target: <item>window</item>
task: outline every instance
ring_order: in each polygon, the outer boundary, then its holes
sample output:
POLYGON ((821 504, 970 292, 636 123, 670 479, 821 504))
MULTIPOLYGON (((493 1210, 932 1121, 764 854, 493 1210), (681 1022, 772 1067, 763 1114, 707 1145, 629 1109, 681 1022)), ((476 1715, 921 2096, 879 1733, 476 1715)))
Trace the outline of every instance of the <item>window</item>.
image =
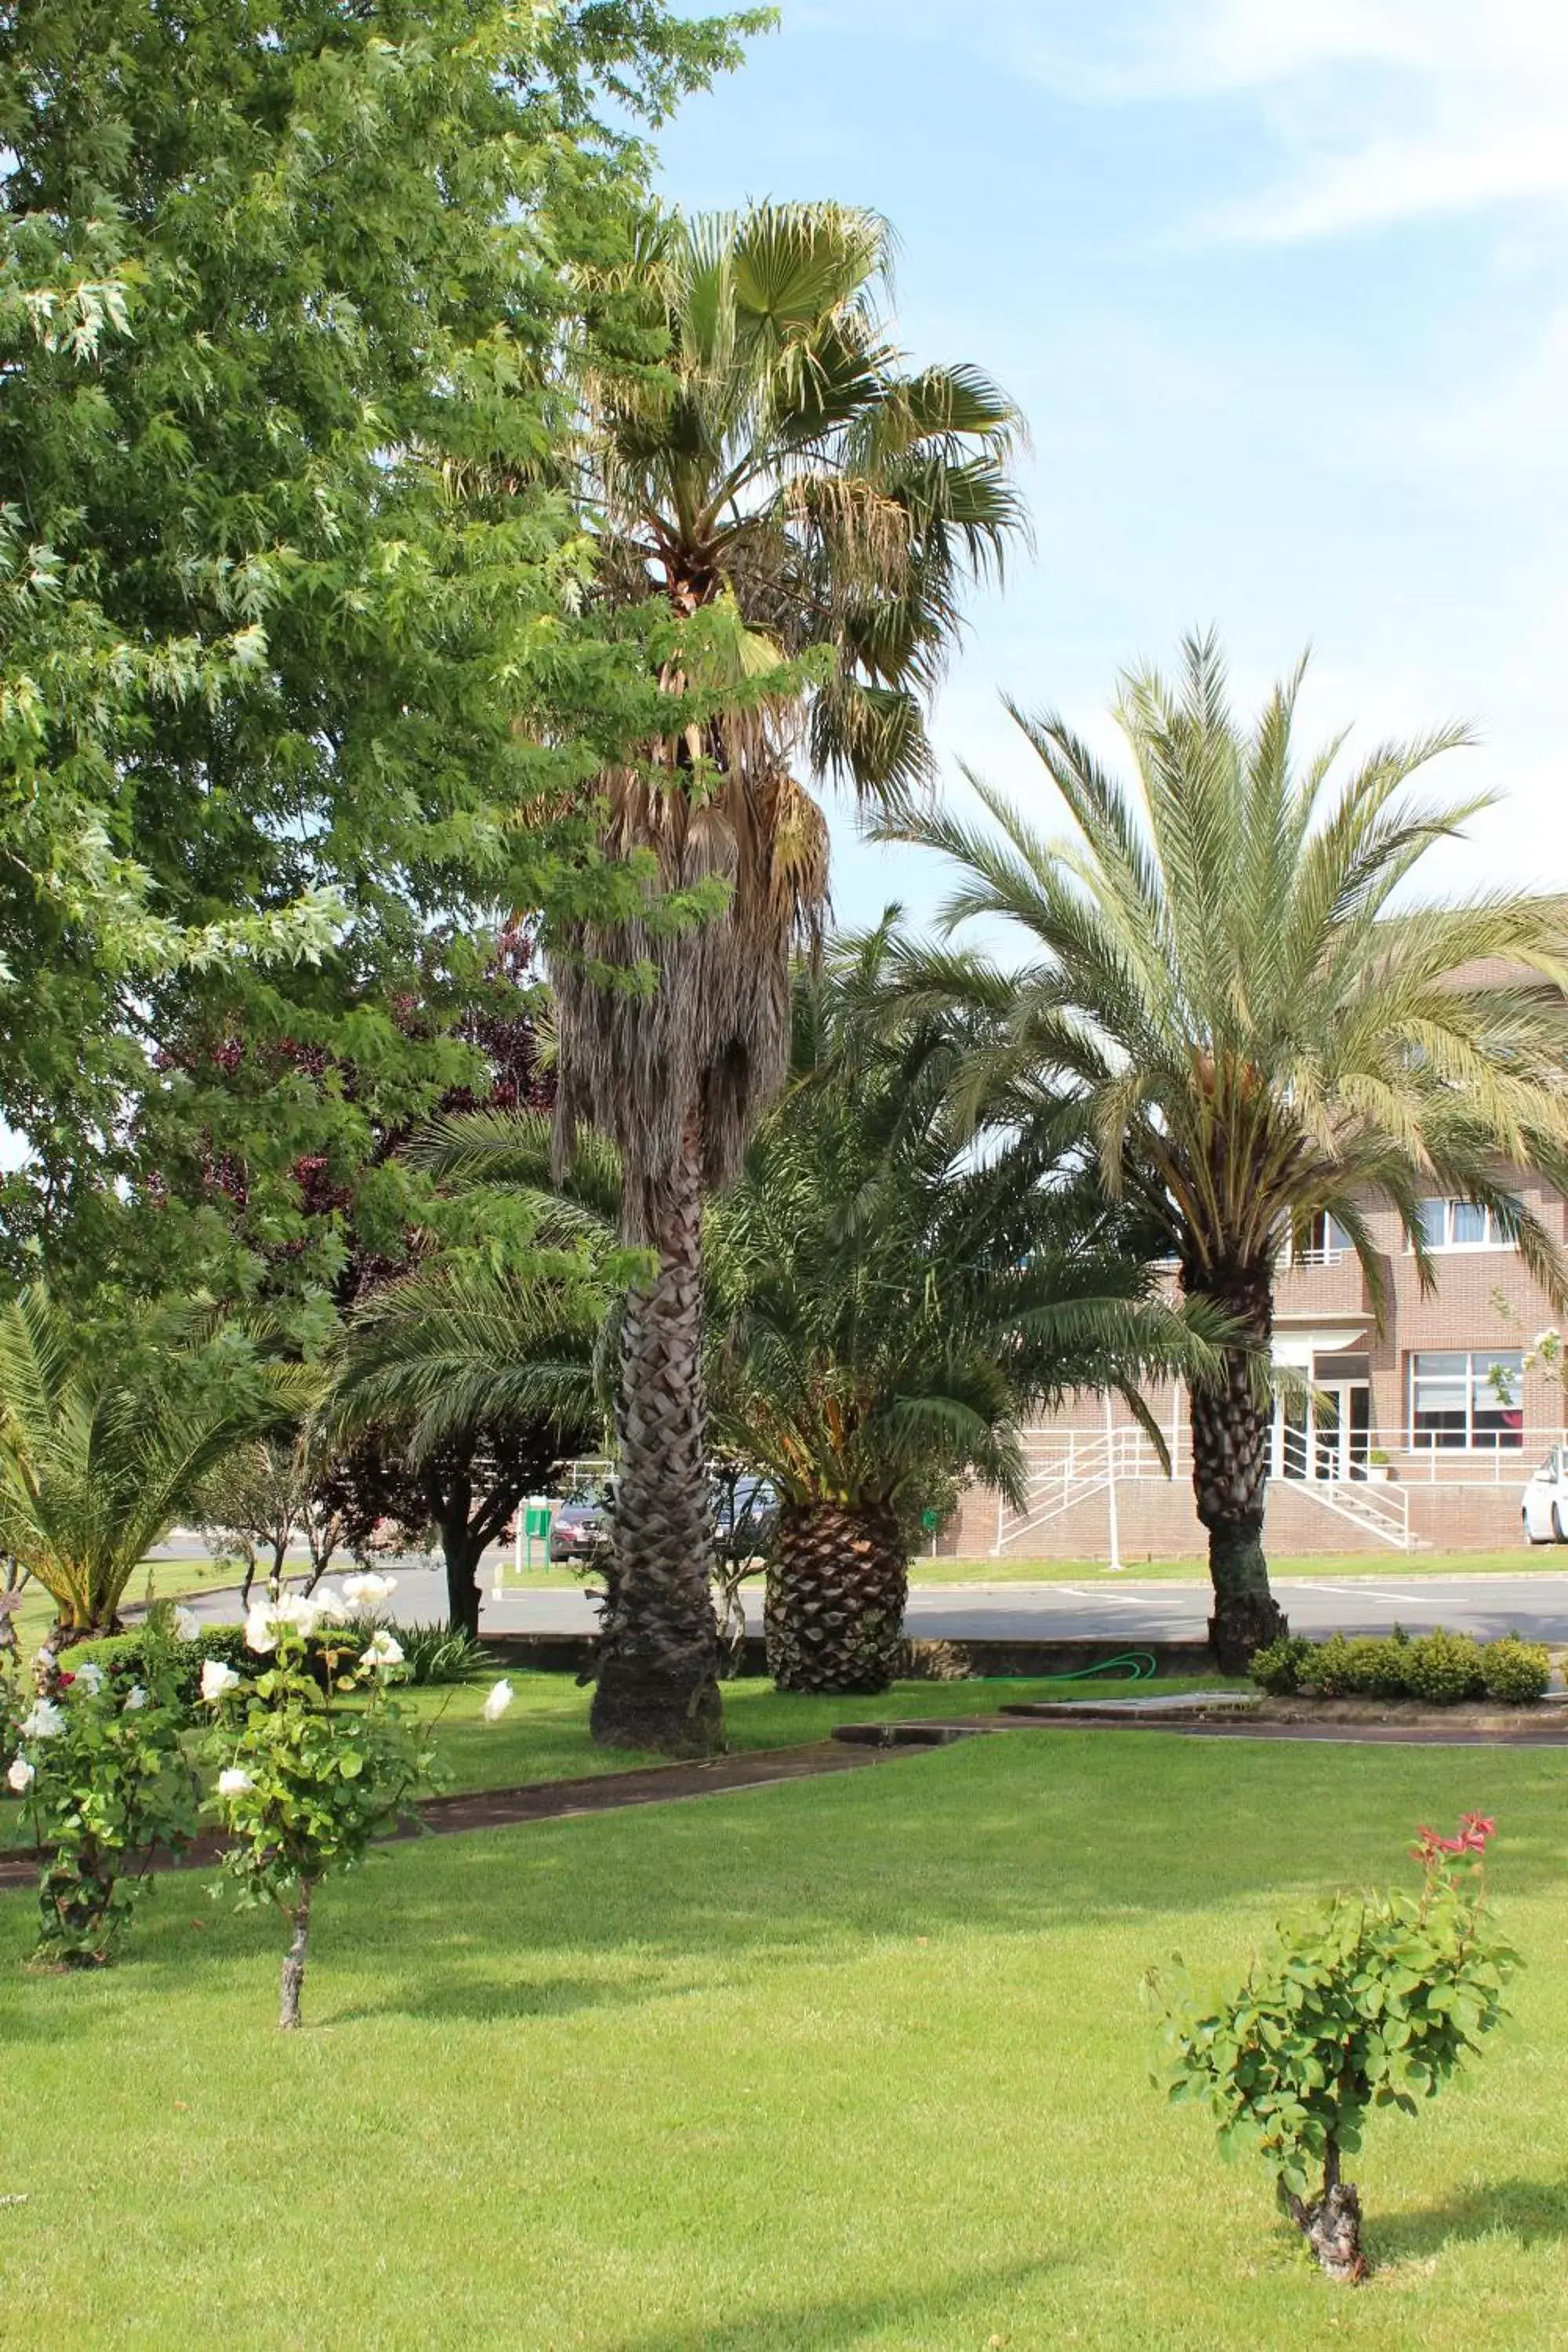
POLYGON ((1467 1201, 1448 1198, 1427 1198, 1418 1203, 1417 1221, 1427 1249, 1434 1251, 1510 1247, 1514 1244, 1504 1234, 1493 1211, 1467 1201))
POLYGON ((1412 1448, 1494 1451, 1523 1447, 1522 1352, 1482 1350, 1415 1353, 1410 1358, 1410 1423, 1412 1448))
POLYGON ((1336 1264, 1352 1250, 1352 1245, 1347 1234, 1332 1214, 1320 1210, 1310 1220, 1301 1247, 1289 1252, 1288 1262, 1302 1265, 1336 1264))

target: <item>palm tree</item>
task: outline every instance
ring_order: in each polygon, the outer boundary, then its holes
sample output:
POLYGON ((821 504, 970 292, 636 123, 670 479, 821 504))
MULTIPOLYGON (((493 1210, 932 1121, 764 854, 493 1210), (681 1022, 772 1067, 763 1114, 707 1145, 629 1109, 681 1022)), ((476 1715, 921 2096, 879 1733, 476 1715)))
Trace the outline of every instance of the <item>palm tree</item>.
POLYGON ((564 927, 550 945, 560 1036, 559 1131, 564 1160, 579 1118, 620 1147, 626 1237, 652 1246, 656 1269, 634 1288, 621 1328, 617 1430, 621 1471, 612 1532, 625 1606, 605 1648, 592 1713, 602 1743, 701 1753, 723 1742, 709 1580, 702 1382, 702 1202, 737 1174, 749 1129, 783 1077, 789 1047, 789 955, 824 907, 828 848, 821 809, 791 772, 792 759, 886 805, 900 805, 930 768, 923 708, 955 633, 963 580, 996 566, 1021 515, 1007 474, 1018 422, 1009 402, 973 368, 910 370, 889 339, 879 309, 889 259, 887 226, 872 214, 825 204, 655 223, 622 296, 633 318, 664 342, 663 365, 590 382, 587 422, 601 593, 626 607, 658 607, 659 686, 671 698, 672 723, 601 780, 605 854, 639 860, 661 916, 633 907, 618 928, 564 927))
POLYGON ((115 1362, 106 1348, 84 1349, 76 1320, 38 1285, 0 1306, 0 1550, 27 1569, 57 1604, 58 1634, 75 1641, 116 1630, 118 1606, 141 1561, 197 1501, 205 1479, 233 1447, 298 1415, 313 1394, 314 1376, 302 1367, 260 1362, 245 1369, 221 1364, 202 1345, 201 1325, 167 1345, 152 1323, 132 1337, 128 1361, 115 1362))
POLYGON ((1211 1365, 1199 1311, 1184 1319, 1157 1297, 1155 1277, 1130 1245, 1129 1219, 1071 1168, 1042 1166, 1033 1148, 963 1150, 942 1116, 962 1037, 953 1020, 915 1022, 879 1038, 864 1034, 893 938, 886 926, 821 976, 804 971, 797 982, 794 1083, 757 1133, 740 1185, 710 1212, 709 1254, 713 1298, 710 1385, 716 1433, 731 1452, 766 1472, 782 1496, 765 1601, 769 1669, 783 1690, 880 1691, 897 1672, 911 1552, 922 1508, 951 1496, 957 1481, 978 1475, 1023 1506, 1026 1481, 1017 1430, 1027 1412, 1080 1389, 1117 1389, 1138 1406, 1141 1380, 1211 1365))
POLYGON ((555 1464, 598 1446, 605 1428, 595 1385, 597 1345, 610 1300, 605 1287, 581 1265, 539 1259, 527 1274, 479 1263, 436 1259, 370 1293, 351 1319, 338 1346, 322 1425, 343 1463, 340 1480, 355 1496, 366 1486, 393 1518, 426 1520, 437 1530, 446 1565, 449 1624, 478 1636, 480 1559, 528 1495, 544 1486, 555 1464))
POLYGON ((1060 719, 1014 712, 1076 829, 1068 840, 1047 839, 1024 813, 972 778, 994 832, 936 813, 899 824, 896 836, 940 849, 963 869, 943 924, 997 917, 1027 937, 1034 958, 1018 969, 961 951, 905 959, 910 1000, 983 1007, 1007 1033, 974 1057, 962 1093, 1003 1122, 1060 1118, 1059 1087, 1072 1092, 1108 1197, 1132 1202, 1163 1234, 1186 1297, 1212 1301, 1235 1325, 1224 1381, 1191 1393, 1194 1487, 1215 1594, 1211 1637, 1222 1665, 1233 1670, 1283 1628, 1262 1549, 1271 1405, 1266 1373, 1280 1251, 1330 1212, 1359 1255, 1373 1312, 1381 1318, 1384 1282, 1364 1215, 1369 1198, 1394 1205, 1425 1284, 1436 1278, 1417 1206, 1435 1189, 1487 1204, 1554 1299, 1565 1293, 1561 1249, 1508 1188, 1508 1167, 1535 1166, 1561 1189, 1568 1178, 1568 1101, 1563 1084, 1568 965, 1560 901, 1497 893, 1450 904, 1395 900, 1426 853, 1489 802, 1426 803, 1406 790, 1416 771, 1466 738, 1454 728, 1381 747, 1336 783, 1341 739, 1300 762, 1291 739, 1300 669, 1275 690, 1250 730, 1231 713, 1223 661, 1212 636, 1185 642, 1178 686, 1146 669, 1124 677, 1115 713, 1136 762, 1134 787, 1109 774, 1060 719))

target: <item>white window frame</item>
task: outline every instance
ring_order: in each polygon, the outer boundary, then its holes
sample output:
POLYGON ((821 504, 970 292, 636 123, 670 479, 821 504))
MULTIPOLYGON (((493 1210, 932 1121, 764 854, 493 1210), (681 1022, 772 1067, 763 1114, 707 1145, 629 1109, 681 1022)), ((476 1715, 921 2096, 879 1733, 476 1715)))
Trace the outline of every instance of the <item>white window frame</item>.
MULTIPOLYGON (((1435 1255, 1514 1250, 1518 1243, 1496 1231, 1495 1211, 1455 1196, 1426 1196, 1419 1204, 1421 1208, 1440 1204, 1444 1212, 1443 1239, 1426 1242, 1427 1251, 1435 1255), (1462 1209, 1479 1210, 1485 1221, 1485 1237, 1480 1240, 1457 1240, 1453 1237, 1457 1212, 1462 1209)), ((1414 1255, 1414 1245, 1407 1237, 1405 1246, 1407 1255, 1414 1255)), ((1432 1352, 1458 1352, 1439 1350, 1432 1352)))
POLYGON ((1406 1447, 1411 1454, 1494 1457, 1500 1454, 1523 1454, 1527 1433, 1523 1418, 1523 1349, 1436 1348, 1408 1351, 1406 1360, 1406 1447), (1417 1368, 1424 1357, 1461 1357, 1465 1362, 1465 1429, 1463 1444, 1440 1442, 1447 1433, 1417 1431, 1415 1418, 1417 1368), (1517 1444, 1502 1444, 1502 1432, 1488 1433, 1492 1442, 1477 1442, 1475 1422, 1478 1360, 1489 1366, 1505 1357, 1520 1358, 1518 1406, 1501 1409, 1520 1411, 1521 1420, 1517 1444))

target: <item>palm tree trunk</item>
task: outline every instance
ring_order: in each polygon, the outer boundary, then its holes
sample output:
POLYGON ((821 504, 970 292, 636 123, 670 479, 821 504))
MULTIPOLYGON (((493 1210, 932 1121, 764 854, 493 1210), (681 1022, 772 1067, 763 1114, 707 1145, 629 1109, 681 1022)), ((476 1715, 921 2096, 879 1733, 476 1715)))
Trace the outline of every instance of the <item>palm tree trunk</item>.
MULTIPOLYGON (((1193 1388, 1190 1400, 1194 1485, 1198 1517, 1207 1532, 1214 1612, 1209 1622, 1209 1641, 1223 1673, 1245 1674, 1255 1651, 1288 1633, 1288 1623, 1271 1592, 1263 1545, 1272 1409, 1254 1391, 1256 1354, 1239 1347, 1226 1351, 1222 1373, 1215 1386, 1193 1388)), ((1266 1360, 1272 1333, 1272 1280, 1268 1269, 1229 1267, 1219 1271, 1183 1269, 1186 1293, 1206 1297, 1234 1318, 1266 1360)))
POLYGON ((908 1551, 896 1516, 885 1504, 868 1503, 854 1506, 822 1501, 783 1507, 766 1589, 765 1622, 768 1669, 779 1689, 820 1693, 874 1693, 885 1690, 896 1675, 901 1650, 908 1589, 908 1551))
POLYGON ((658 1265, 652 1282, 629 1295, 623 1318, 617 1419, 619 1464, 610 1532, 613 1559, 590 1724, 596 1743, 686 1756, 721 1752, 726 1738, 717 1673, 719 1646, 709 1576, 710 1547, 702 1376, 701 1139, 699 1116, 692 1110, 668 1196, 652 1223, 658 1265))

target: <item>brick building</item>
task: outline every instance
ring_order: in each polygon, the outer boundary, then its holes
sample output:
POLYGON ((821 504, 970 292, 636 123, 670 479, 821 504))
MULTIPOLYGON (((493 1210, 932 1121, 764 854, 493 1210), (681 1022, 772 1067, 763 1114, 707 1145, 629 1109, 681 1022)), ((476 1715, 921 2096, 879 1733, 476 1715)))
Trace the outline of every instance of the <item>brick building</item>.
MULTIPOLYGON (((1380 1329, 1359 1259, 1330 1220, 1321 1222, 1310 1246, 1281 1270, 1277 1287, 1275 1362, 1300 1376, 1298 1390, 1276 1402, 1268 1516, 1268 1547, 1277 1555, 1365 1551, 1373 1560, 1406 1549, 1484 1549, 1521 1542, 1520 1487, 1563 1427, 1564 1402, 1556 1375, 1522 1365, 1536 1333, 1553 1321, 1547 1299, 1485 1212, 1464 1201, 1430 1199, 1422 1213, 1438 1277, 1436 1291, 1424 1296, 1395 1213, 1372 1206, 1367 1217, 1380 1256, 1387 1303, 1380 1329)), ((1147 1400, 1170 1444, 1174 1475, 1167 1479, 1153 1449, 1121 1402, 1083 1396, 1028 1434, 1030 1507, 1019 1515, 984 1489, 972 1490, 937 1544, 949 1556, 1091 1559, 1108 1557, 1113 1525, 1123 1561, 1205 1556, 1207 1542, 1193 1505, 1185 1393, 1174 1387, 1147 1400)), ((1536 1176, 1520 1175, 1513 1187, 1559 1242, 1568 1240, 1564 1202, 1536 1176)))

